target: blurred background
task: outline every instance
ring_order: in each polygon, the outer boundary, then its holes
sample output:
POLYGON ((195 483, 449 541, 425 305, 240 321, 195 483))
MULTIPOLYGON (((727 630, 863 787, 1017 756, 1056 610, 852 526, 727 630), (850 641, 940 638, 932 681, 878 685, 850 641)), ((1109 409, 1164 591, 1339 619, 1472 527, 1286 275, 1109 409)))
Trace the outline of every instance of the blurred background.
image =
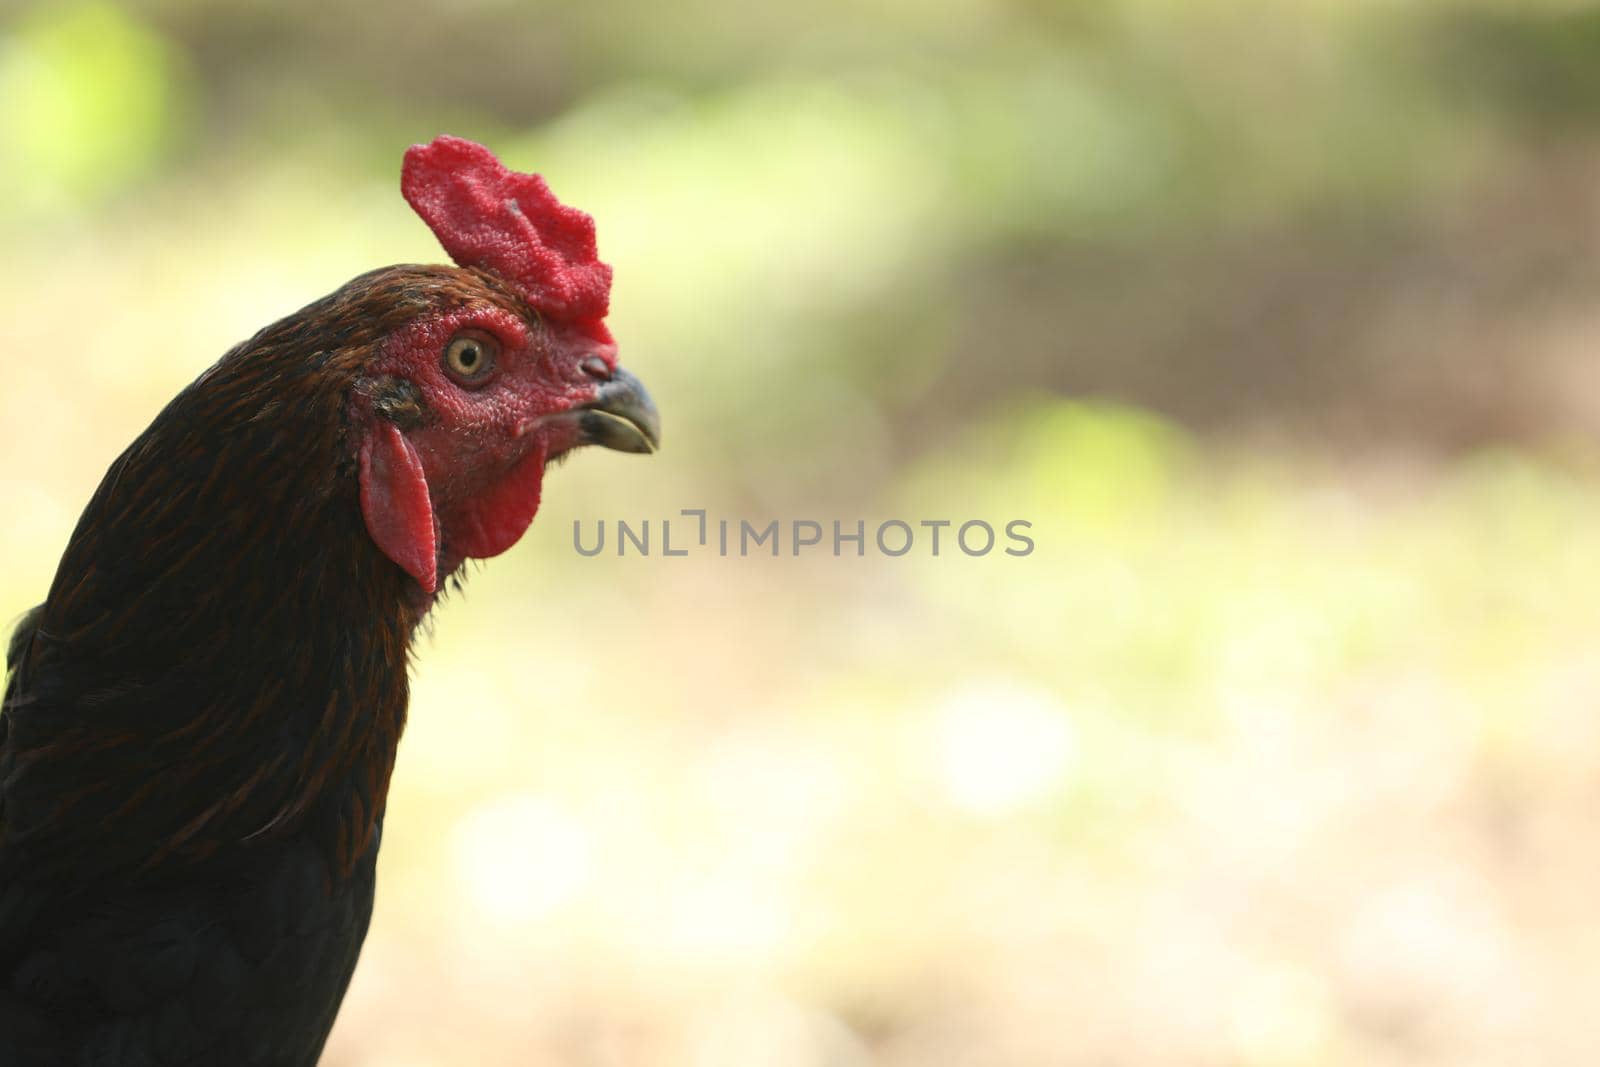
POLYGON ((1584 1063, 1600 1059, 1600 825, 1600 5, 1522 0, 826 0, 790 6, 695 0, 679 5, 306 0, 9 3, 0 9, 0 560, 0 617, 40 600, 74 520, 108 463, 170 396, 233 343, 372 266, 443 257, 396 190, 403 147, 446 131, 480 140, 598 218, 601 254, 616 266, 613 331, 664 412, 666 450, 652 459, 585 453, 551 475, 533 532, 441 609, 422 645, 386 835, 374 928, 326 1058, 329 1067, 486 1065, 855 1067, 1584 1063), (668 518, 687 506, 735 519, 1032 521, 1032 556, 581 557, 572 548, 573 520, 668 518))

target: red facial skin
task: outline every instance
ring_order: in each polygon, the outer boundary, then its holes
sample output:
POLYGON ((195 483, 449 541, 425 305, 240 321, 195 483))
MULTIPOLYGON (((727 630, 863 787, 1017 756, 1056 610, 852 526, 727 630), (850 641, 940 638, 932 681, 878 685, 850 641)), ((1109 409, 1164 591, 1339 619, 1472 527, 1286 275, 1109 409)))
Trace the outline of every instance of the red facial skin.
POLYGON ((595 401, 600 385, 616 368, 616 345, 594 336, 604 331, 545 319, 530 321, 503 307, 484 302, 418 320, 387 338, 372 373, 405 379, 419 388, 428 418, 422 425, 403 430, 369 411, 356 417, 363 425, 363 504, 374 539, 431 594, 436 591, 438 577, 454 570, 467 558, 486 558, 505 552, 524 534, 538 509, 544 465, 580 443, 577 420, 558 417, 595 401), (446 369, 444 354, 453 339, 467 332, 482 335, 498 347, 492 369, 481 380, 463 382, 446 369))
POLYGON ((421 414, 406 424, 381 418, 371 406, 354 414, 365 430, 359 446, 362 509, 373 540, 428 593, 466 558, 487 558, 507 550, 525 532, 538 507, 544 464, 580 443, 578 419, 558 416, 597 399, 599 384, 616 370, 616 349, 603 320, 608 310, 611 269, 597 258, 593 220, 584 212, 560 203, 540 176, 509 171, 485 146, 443 135, 407 151, 402 169, 401 191, 459 266, 491 275, 495 283, 403 327, 385 340, 370 372, 411 382, 421 392, 421 414), (447 371, 443 357, 453 338, 474 330, 497 342, 496 366, 485 378, 468 381, 447 371), (516 311, 492 298, 491 290, 503 284, 519 295, 516 311))

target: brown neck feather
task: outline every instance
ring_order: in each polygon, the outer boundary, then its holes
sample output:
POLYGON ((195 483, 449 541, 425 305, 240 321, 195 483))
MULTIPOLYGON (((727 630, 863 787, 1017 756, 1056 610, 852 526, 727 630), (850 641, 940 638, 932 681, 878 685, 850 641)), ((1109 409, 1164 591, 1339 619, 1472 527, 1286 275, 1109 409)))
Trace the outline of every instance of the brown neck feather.
POLYGON ((54 857, 99 856, 109 869, 131 870, 236 855, 304 831, 320 836, 336 870, 348 871, 368 848, 385 800, 408 700, 407 653, 412 633, 427 607, 410 579, 375 548, 362 525, 345 407, 375 344, 399 309, 416 313, 405 292, 383 293, 386 275, 375 273, 263 332, 232 352, 175 399, 114 464, 79 522, 33 633, 8 704, 10 758, 0 835, 45 865, 54 857))

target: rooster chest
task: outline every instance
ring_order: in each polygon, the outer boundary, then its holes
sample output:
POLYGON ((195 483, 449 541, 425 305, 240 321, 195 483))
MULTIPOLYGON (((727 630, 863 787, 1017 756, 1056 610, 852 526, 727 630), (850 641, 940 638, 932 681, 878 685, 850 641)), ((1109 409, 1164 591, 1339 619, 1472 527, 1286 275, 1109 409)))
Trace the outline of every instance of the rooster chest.
POLYGON ((26 952, 6 963, 5 986, 0 989, 0 1019, 10 1010, 24 1023, 0 1040, 0 1061, 9 1064, 236 1064, 240 1067, 310 1067, 317 1061, 351 977, 372 912, 377 835, 348 877, 333 877, 324 851, 308 839, 287 842, 235 869, 185 881, 181 887, 108 897, 104 903, 41 909, 26 952))

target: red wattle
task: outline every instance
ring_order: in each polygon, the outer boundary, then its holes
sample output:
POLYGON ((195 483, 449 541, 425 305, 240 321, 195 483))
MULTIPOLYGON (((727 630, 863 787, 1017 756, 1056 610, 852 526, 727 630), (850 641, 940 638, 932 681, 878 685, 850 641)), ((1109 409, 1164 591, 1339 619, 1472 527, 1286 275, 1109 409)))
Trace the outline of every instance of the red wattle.
POLYGON ((435 593, 437 558, 434 518, 427 483, 418 454, 393 423, 379 419, 360 448, 360 504, 370 536, 384 554, 410 574, 427 593, 435 593))
POLYGON ((542 449, 537 449, 520 461, 493 486, 451 509, 443 524, 449 532, 448 553, 469 558, 488 558, 501 554, 513 546, 529 528, 539 506, 545 457, 542 449))

